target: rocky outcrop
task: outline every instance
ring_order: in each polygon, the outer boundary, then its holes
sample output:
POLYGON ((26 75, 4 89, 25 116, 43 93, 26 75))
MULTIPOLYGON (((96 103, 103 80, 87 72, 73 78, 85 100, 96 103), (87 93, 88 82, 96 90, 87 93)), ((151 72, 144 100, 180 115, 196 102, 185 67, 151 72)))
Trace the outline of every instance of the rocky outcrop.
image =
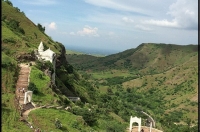
POLYGON ((27 61, 25 62, 30 61, 36 61, 36 59, 37 59, 35 55, 31 53, 25 53, 20 55, 19 55, 16 57, 18 61, 24 62, 27 61))
POLYGON ((69 64, 66 58, 66 50, 64 46, 65 45, 60 44, 61 50, 59 55, 57 55, 56 62, 56 68, 61 66, 63 64, 69 64))

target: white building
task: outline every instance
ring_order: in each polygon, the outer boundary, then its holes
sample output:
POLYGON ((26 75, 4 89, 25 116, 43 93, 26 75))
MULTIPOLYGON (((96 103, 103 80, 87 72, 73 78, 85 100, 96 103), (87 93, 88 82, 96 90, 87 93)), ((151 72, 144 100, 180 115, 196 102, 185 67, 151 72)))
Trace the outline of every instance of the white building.
POLYGON ((50 51, 50 48, 44 51, 44 47, 42 41, 41 42, 38 48, 38 57, 37 55, 38 59, 41 59, 45 61, 50 61, 52 63, 55 58, 55 54, 56 55, 51 49, 50 51))
POLYGON ((53 83, 55 84, 55 70, 56 60, 56 56, 55 51, 54 53, 51 49, 50 51, 50 48, 44 51, 44 46, 42 42, 43 41, 41 41, 38 47, 37 55, 36 55, 38 59, 39 60, 50 61, 51 62, 53 66, 54 72, 51 77, 53 83))

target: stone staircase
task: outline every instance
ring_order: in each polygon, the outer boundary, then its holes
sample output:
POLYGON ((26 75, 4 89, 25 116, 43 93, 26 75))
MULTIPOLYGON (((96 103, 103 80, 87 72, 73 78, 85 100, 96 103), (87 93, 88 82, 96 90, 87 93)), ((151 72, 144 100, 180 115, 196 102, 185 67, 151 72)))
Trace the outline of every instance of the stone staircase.
POLYGON ((32 104, 31 102, 23 105, 23 109, 24 111, 35 108, 32 104))
POLYGON ((21 67, 19 74, 16 86, 16 97, 18 101, 18 104, 20 108, 21 112, 23 112, 30 109, 34 108, 34 106, 30 103, 24 104, 25 91, 26 93, 28 90, 29 81, 30 73, 31 69, 30 69, 29 65, 24 64, 20 64, 20 69, 21 67), (23 90, 24 87, 24 92, 23 90))

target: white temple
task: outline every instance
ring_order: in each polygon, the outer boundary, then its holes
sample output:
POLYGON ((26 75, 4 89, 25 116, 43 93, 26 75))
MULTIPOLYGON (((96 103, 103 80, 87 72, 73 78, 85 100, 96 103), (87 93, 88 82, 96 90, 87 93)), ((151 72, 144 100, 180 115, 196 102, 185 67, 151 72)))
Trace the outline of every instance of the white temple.
POLYGON ((50 49, 50 48, 44 51, 44 47, 42 41, 41 42, 38 48, 38 57, 37 55, 38 59, 42 59, 46 61, 50 61, 52 63, 54 59, 56 54, 51 50, 50 49))
POLYGON ((39 60, 50 61, 51 62, 53 66, 54 72, 51 77, 53 83, 55 84, 55 72, 56 68, 55 70, 56 60, 56 56, 55 51, 54 53, 51 49, 50 51, 50 48, 44 51, 44 46, 42 42, 43 41, 41 41, 38 47, 37 55, 36 55, 38 59, 39 60))

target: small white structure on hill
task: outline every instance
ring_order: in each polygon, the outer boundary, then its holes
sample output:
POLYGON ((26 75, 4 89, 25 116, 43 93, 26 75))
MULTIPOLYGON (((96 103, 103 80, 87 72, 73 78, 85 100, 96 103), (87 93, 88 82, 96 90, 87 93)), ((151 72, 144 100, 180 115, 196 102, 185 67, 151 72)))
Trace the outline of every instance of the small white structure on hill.
POLYGON ((46 61, 50 61, 52 63, 53 62, 56 55, 51 49, 50 51, 50 48, 44 51, 44 47, 42 41, 41 42, 38 48, 38 56, 37 54, 38 59, 42 59, 46 61))
POLYGON ((39 60, 50 61, 52 63, 54 71, 54 73, 52 73, 51 79, 54 84, 55 84, 55 70, 56 60, 56 56, 55 51, 54 53, 51 49, 50 51, 50 48, 44 51, 44 46, 42 42, 43 41, 41 41, 38 47, 38 51, 37 49, 36 55, 38 59, 39 60))
POLYGON ((130 126, 129 131, 131 132, 132 130, 132 125, 134 122, 138 123, 138 132, 142 131, 141 130, 141 118, 133 117, 131 115, 130 120, 130 126))
POLYGON ((26 93, 25 91, 24 104, 30 103, 28 102, 31 102, 32 98, 32 96, 33 92, 31 91, 27 91, 26 93))

